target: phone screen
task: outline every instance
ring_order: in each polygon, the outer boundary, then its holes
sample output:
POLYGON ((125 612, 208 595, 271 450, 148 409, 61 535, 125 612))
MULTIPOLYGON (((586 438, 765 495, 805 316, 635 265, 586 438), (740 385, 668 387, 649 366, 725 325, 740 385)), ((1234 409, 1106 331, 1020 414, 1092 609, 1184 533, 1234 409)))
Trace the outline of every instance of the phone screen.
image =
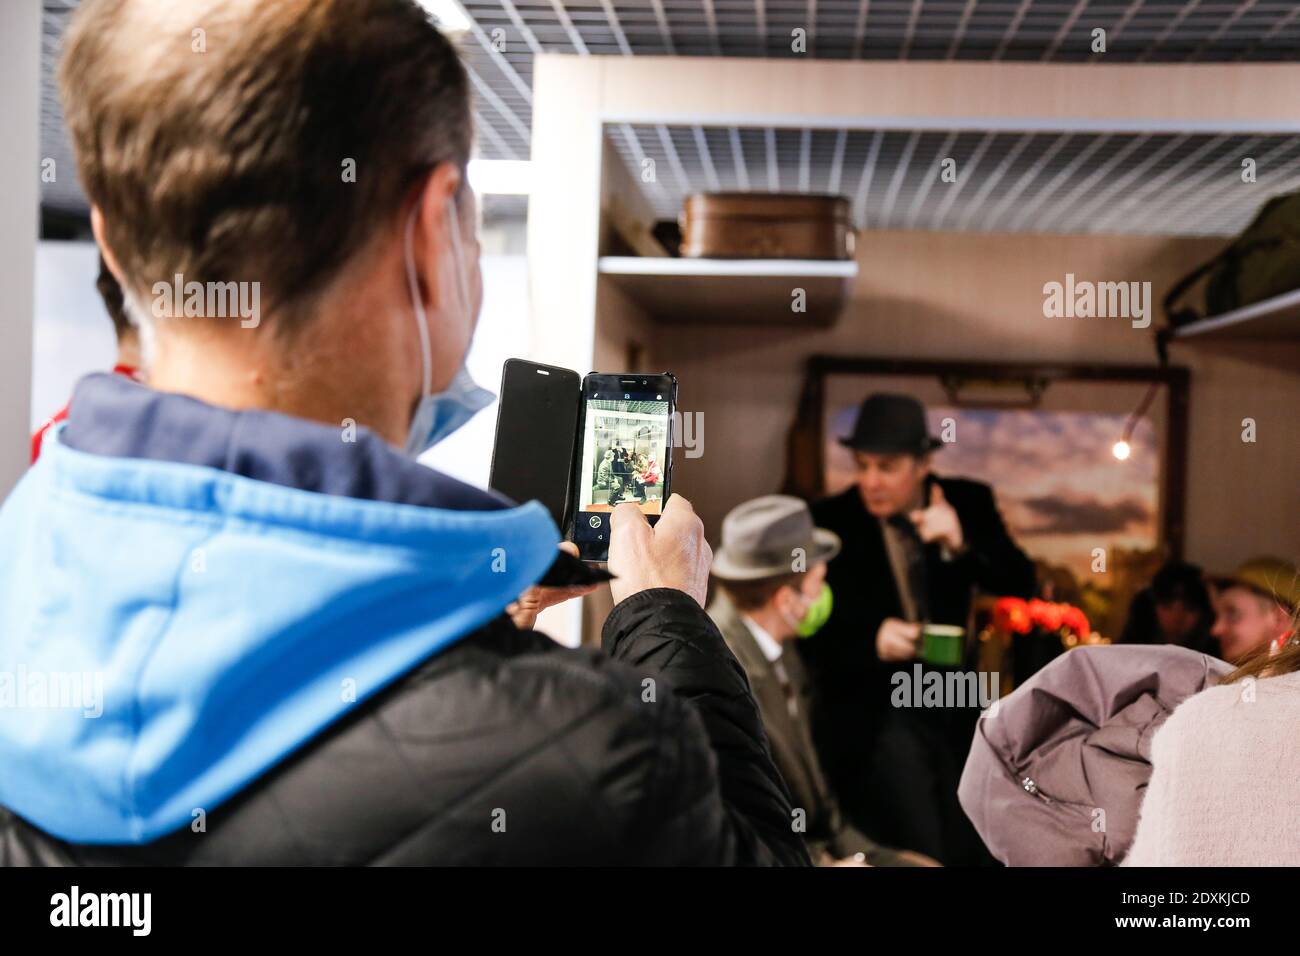
POLYGON ((585 561, 607 561, 610 511, 623 502, 636 504, 654 524, 669 494, 671 465, 672 417, 675 403, 676 381, 671 375, 590 375, 584 380, 580 454, 574 476, 573 539, 585 561))
POLYGON ((547 508, 559 529, 564 527, 576 438, 581 388, 578 374, 570 370, 511 358, 504 364, 496 433, 489 486, 516 501, 538 500, 547 508))

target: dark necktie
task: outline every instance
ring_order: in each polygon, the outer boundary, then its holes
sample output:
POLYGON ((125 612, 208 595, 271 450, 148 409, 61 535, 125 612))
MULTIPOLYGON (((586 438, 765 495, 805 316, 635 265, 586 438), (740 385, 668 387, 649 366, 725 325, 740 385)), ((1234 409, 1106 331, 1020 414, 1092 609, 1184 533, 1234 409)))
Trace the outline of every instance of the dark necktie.
POLYGON ((913 524, 905 515, 897 514, 887 519, 889 523, 896 531, 904 553, 907 577, 907 584, 912 596, 918 622, 929 620, 928 592, 929 584, 923 544, 913 524))

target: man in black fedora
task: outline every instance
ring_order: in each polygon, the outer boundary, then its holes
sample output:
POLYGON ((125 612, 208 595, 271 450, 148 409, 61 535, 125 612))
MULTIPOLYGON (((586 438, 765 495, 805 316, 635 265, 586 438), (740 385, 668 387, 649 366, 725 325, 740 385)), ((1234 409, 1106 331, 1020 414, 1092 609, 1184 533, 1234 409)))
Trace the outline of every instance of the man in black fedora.
MULTIPOLYGON (((836 596, 834 611, 819 633, 797 645, 814 678, 819 705, 814 720, 817 747, 834 786, 853 821, 881 843, 911 847, 951 866, 991 861, 957 802, 957 786, 979 712, 978 706, 896 707, 902 674, 914 681, 923 623, 968 626, 973 592, 1030 597, 1035 587, 1034 565, 1009 536, 988 485, 963 479, 937 477, 930 471, 933 452, 943 444, 928 433, 923 405, 911 396, 877 393, 864 400, 851 436, 839 440, 854 453, 858 481, 843 493, 813 504, 815 524, 839 535, 843 549, 828 565, 828 582, 836 596)), ((961 670, 921 662, 922 670, 961 670)))

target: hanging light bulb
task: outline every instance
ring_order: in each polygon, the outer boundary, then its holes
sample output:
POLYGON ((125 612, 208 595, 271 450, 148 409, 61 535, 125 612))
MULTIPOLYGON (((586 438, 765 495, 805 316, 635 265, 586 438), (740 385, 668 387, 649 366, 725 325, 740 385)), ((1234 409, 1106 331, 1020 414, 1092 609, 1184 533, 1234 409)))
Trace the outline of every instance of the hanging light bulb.
POLYGON ((1112 453, 1117 460, 1124 461, 1128 459, 1132 453, 1131 439, 1134 431, 1143 414, 1147 411, 1159 388, 1159 382, 1152 382, 1138 406, 1127 420, 1120 438, 1112 447, 1112 453))

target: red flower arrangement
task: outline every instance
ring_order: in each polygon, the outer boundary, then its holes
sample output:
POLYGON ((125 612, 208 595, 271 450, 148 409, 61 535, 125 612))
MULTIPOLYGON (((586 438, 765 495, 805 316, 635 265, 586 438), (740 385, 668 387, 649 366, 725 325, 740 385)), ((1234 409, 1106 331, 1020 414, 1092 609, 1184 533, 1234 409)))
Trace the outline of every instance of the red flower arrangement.
POLYGON ((1012 597, 1002 597, 995 602, 993 610, 993 623, 995 628, 1005 633, 1026 634, 1037 628, 1049 633, 1063 631, 1081 641, 1086 639, 1092 633, 1089 623, 1083 612, 1078 608, 1068 604, 1055 603, 1034 599, 1027 601, 1012 597))
POLYGON ((981 635, 981 641, 987 641, 989 647, 998 647, 992 654, 1000 662, 998 669, 1009 672, 1009 683, 1004 683, 1004 693, 1020 685, 1056 657, 1074 647, 1085 644, 1108 643, 1093 633, 1084 612, 1075 606, 1036 599, 1027 600, 1011 597, 1004 597, 996 600, 993 606, 991 623, 981 635))
POLYGON ((996 601, 993 608, 993 624, 996 629, 1004 633, 1027 633, 1033 628, 1033 622, 1029 615, 1028 603, 1020 598, 1004 597, 996 601))

